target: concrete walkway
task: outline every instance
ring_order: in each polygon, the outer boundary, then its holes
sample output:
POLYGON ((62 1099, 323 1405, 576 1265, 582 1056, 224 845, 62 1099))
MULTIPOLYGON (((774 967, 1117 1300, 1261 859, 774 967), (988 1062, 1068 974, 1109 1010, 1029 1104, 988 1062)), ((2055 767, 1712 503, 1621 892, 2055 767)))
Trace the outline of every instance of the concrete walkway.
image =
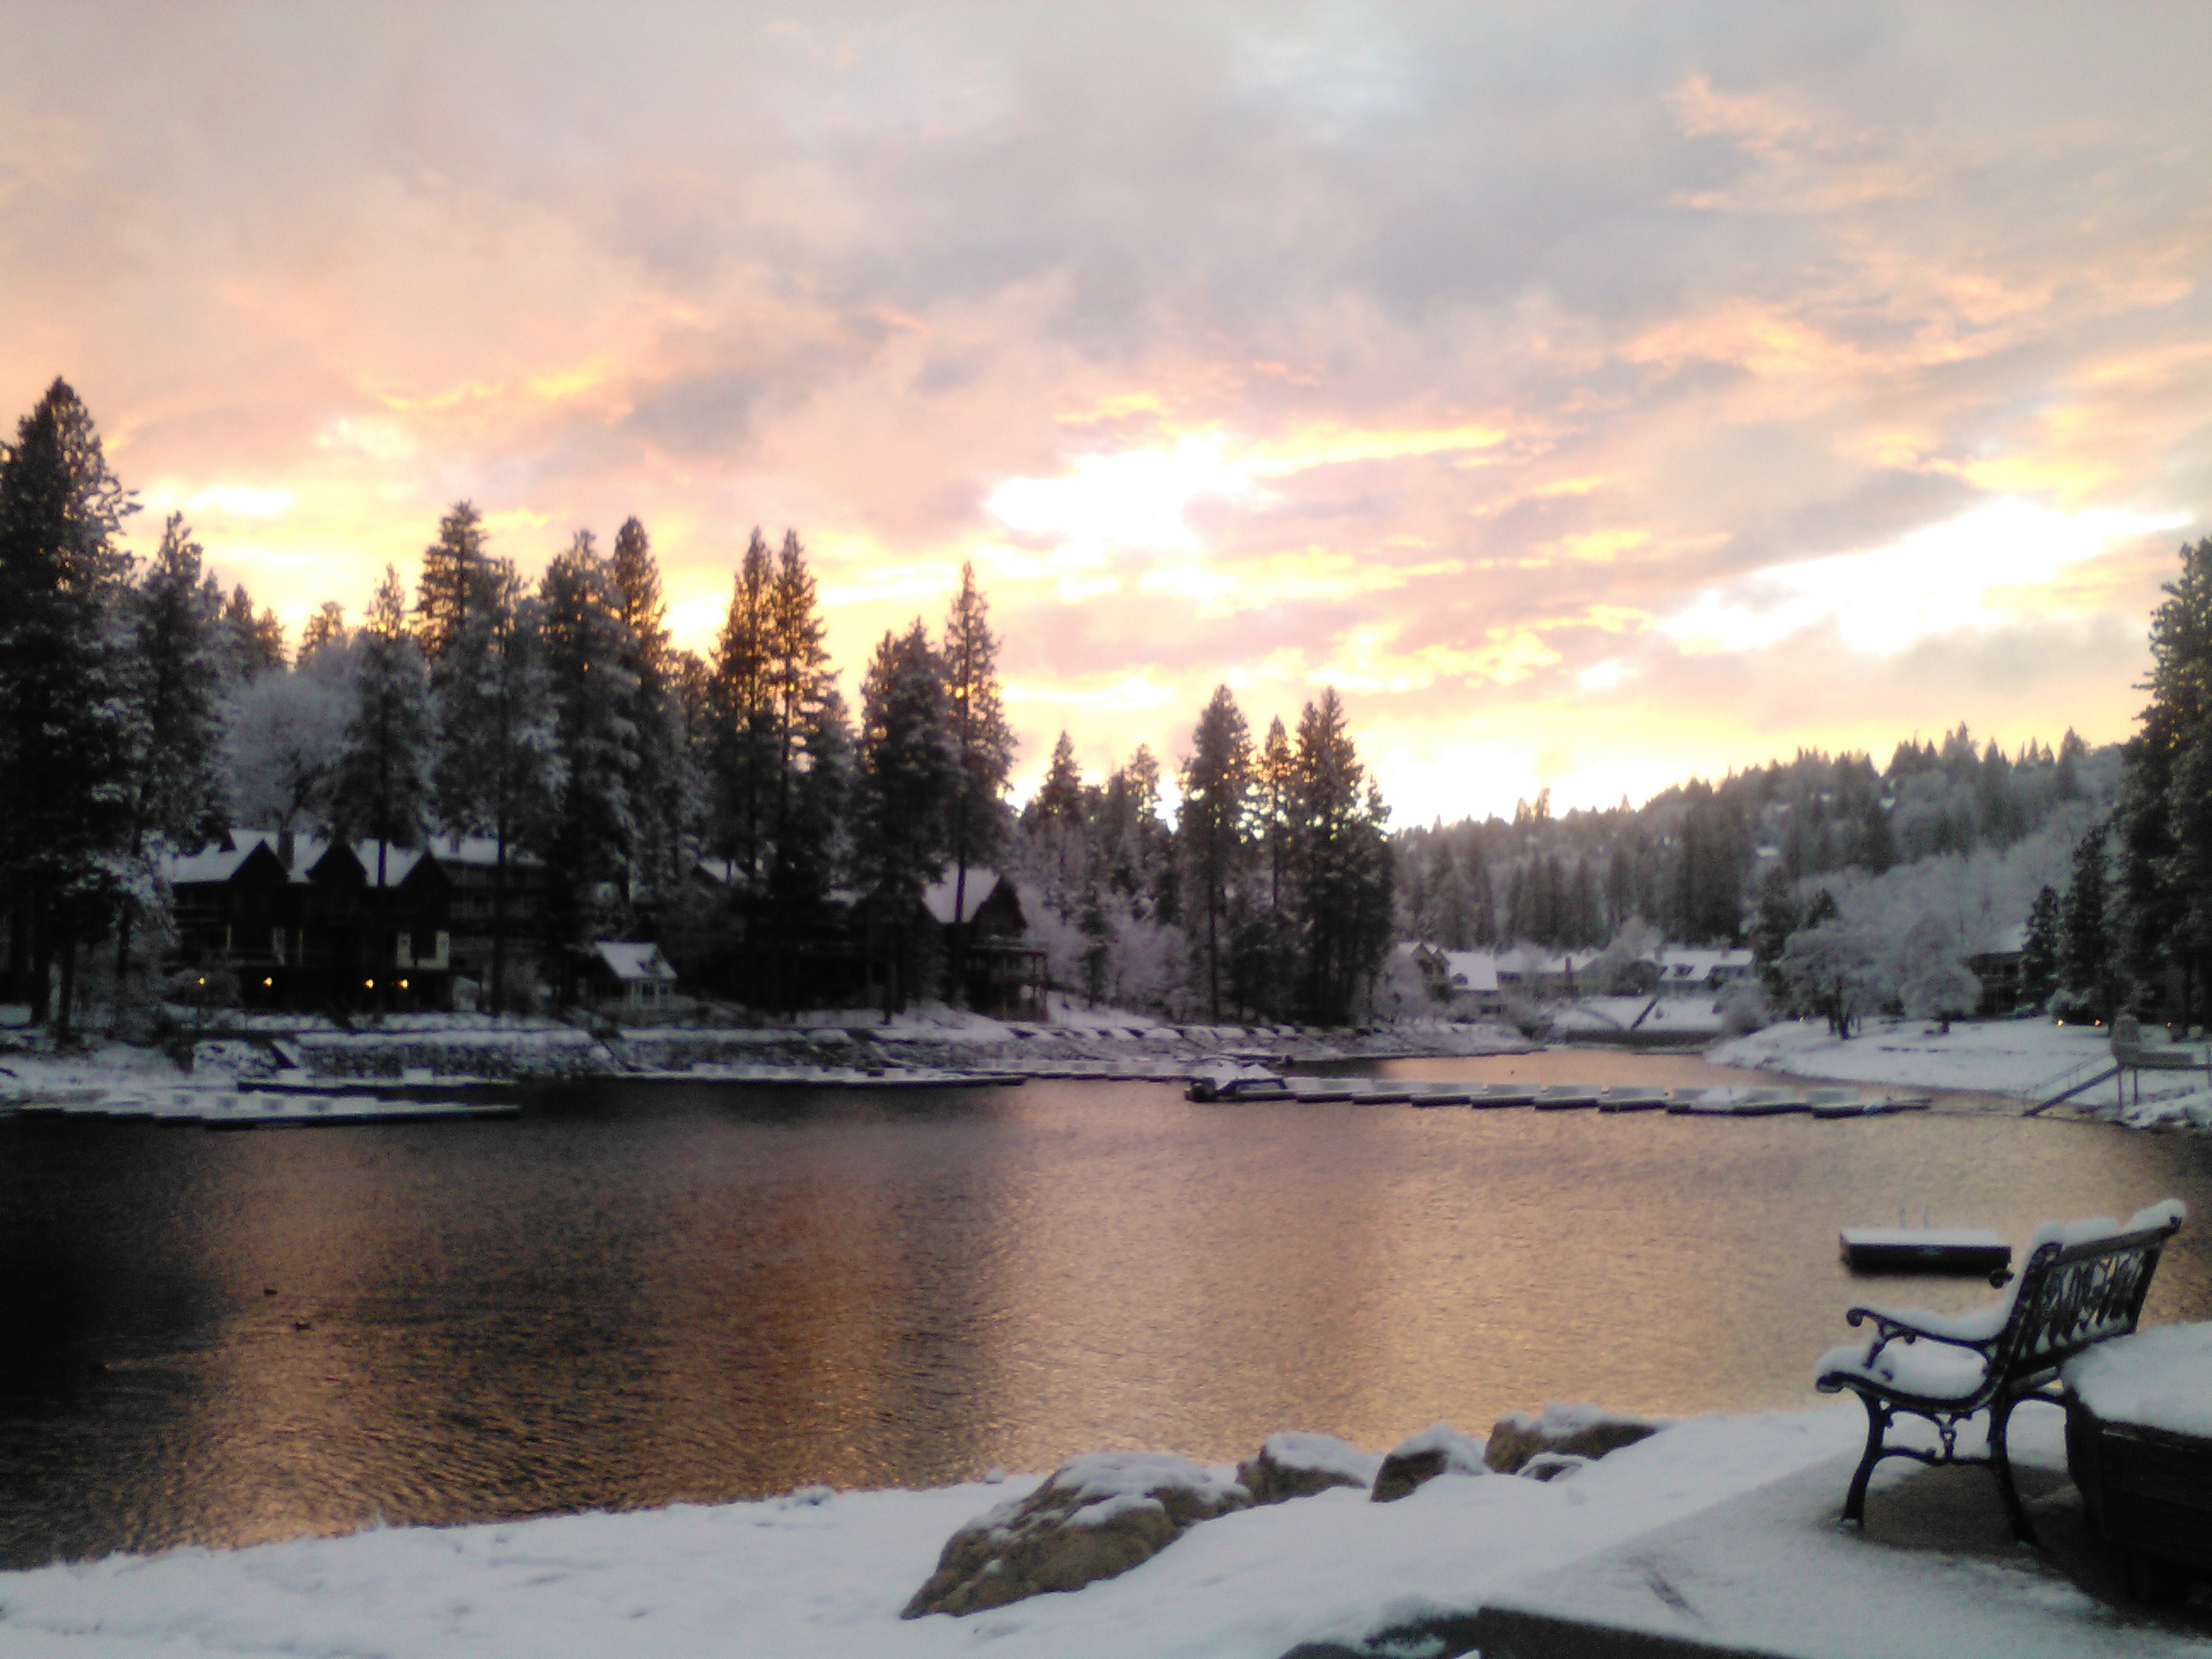
POLYGON ((2017 1419, 2027 1443, 2019 1481, 2044 1545, 2037 1551, 2012 1542, 1991 1474, 1978 1468, 1930 1469, 1902 1460, 1886 1463, 1869 1498, 1863 1535, 1835 1522, 1855 1459, 1826 1463, 1530 1582, 1480 1610, 1466 1638, 1485 1659, 1686 1659, 1691 1656, 1758 1656, 1783 1659, 2212 1659, 2212 1593, 2201 1587, 2188 1604, 2154 1608, 2125 1599, 2119 1560, 2090 1533, 2078 1494, 2065 1477, 2057 1413, 2030 1406, 2017 1419))

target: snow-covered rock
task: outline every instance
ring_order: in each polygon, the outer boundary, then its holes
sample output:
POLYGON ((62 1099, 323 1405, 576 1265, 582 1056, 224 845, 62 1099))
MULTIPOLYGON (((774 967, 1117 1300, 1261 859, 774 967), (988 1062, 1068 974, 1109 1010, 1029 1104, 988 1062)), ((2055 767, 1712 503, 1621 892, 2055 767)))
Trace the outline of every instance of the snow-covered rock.
POLYGON ((1237 1481, 1249 1492, 1255 1504, 1268 1504, 1310 1495, 1337 1486, 1370 1488, 1381 1468, 1383 1459, 1328 1435, 1286 1431, 1269 1437, 1256 1455, 1237 1465, 1237 1481))
POLYGON ((1156 1555, 1191 1525, 1251 1505, 1251 1494, 1236 1481, 1174 1453, 1103 1451, 1072 1459, 1028 1496, 1003 1504, 960 1528, 945 1544, 936 1571, 905 1607, 902 1616, 910 1619, 938 1613, 964 1614, 1000 1607, 1045 1592, 1077 1590, 1095 1581, 1116 1577, 1156 1555))
POLYGON ((1461 1434, 1448 1422, 1439 1421, 1401 1443, 1385 1456, 1376 1475, 1370 1494, 1373 1501, 1382 1504, 1403 1498, 1429 1481, 1443 1474, 1480 1475, 1486 1473, 1484 1441, 1461 1434))
MULTIPOLYGON (((1651 1420, 1620 1414, 1591 1405, 1577 1402, 1551 1402, 1539 1417, 1510 1412, 1496 1421, 1484 1456, 1490 1469, 1503 1474, 1523 1473, 1532 1460, 1546 1453, 1591 1461, 1656 1434, 1663 1425, 1651 1420)), ((1537 1477, 1549 1480, 1558 1470, 1537 1477)))

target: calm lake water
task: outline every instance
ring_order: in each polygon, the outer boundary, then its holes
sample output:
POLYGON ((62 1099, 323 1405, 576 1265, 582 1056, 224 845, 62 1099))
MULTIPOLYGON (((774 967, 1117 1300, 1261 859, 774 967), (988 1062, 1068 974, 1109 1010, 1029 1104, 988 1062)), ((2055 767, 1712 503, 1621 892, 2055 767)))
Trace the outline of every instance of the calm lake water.
MULTIPOLYGON (((0 1565, 192 1542, 223 1546, 388 1522, 442 1522, 763 1495, 804 1484, 918 1485, 1050 1465, 1078 1449, 1154 1444, 1227 1461, 1281 1427, 1314 1428, 1378 1447, 1442 1417, 1480 1432, 1501 1411, 1568 1397, 1668 1413, 1809 1405, 1812 1360, 1844 1334, 1842 1310, 1866 1295, 1959 1307, 1990 1293, 1972 1282, 1851 1280, 1836 1260, 1839 1225, 1911 1218, 1996 1226, 2017 1242, 2038 1222, 2184 1196, 2194 1218, 2159 1272, 2150 1319, 2212 1318, 2212 1141, 1960 1112, 1839 1122, 1325 1105, 1194 1106, 1165 1085, 1036 1082, 1023 1088, 890 1095, 610 1083, 534 1094, 520 1121, 233 1134, 92 1123, 0 1121, 0 1565)), ((1492 1060, 1394 1062, 1391 1075, 1675 1082, 1721 1076, 1684 1057, 1561 1053, 1492 1060)))

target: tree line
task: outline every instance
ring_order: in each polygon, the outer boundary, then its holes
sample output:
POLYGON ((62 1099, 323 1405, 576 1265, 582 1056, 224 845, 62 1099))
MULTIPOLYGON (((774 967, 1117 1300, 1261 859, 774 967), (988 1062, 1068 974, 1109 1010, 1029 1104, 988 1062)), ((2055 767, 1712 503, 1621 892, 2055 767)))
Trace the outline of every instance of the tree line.
POLYGON ((705 657, 672 644, 650 536, 633 517, 606 549, 582 529, 532 582, 491 547, 481 513, 463 501, 442 516, 411 593, 389 566, 356 626, 337 600, 323 602, 289 654, 280 623, 238 586, 226 597, 181 514, 142 570, 117 539, 136 502, 114 477, 82 402, 58 379, 0 454, 0 778, 16 808, 0 821, 9 979, 40 1021, 67 1029, 87 963, 112 963, 113 1004, 149 973, 166 920, 160 861, 240 824, 374 843, 379 894, 388 853, 441 833, 487 838, 495 866, 490 1005, 507 1007, 531 990, 508 982, 509 875, 523 858, 543 870, 542 945, 697 924, 682 896, 703 860, 726 878, 720 947, 786 962, 860 915, 890 1008, 936 988, 915 931, 921 893, 950 871, 963 917, 971 871, 1001 865, 1041 895, 1041 926, 1081 936, 1067 982, 1094 994, 1147 951, 1155 1001, 1271 1016, 1345 1018, 1390 943, 1393 871, 1381 798, 1361 766, 1334 691, 1307 706, 1294 739, 1278 720, 1257 751, 1225 687, 1200 718, 1174 826, 1160 817, 1158 765, 1145 750, 1100 787, 1082 781, 1064 735, 1038 796, 1017 820, 1006 800, 1016 745, 1005 712, 987 599, 969 567, 935 638, 920 618, 878 641, 862 674, 857 716, 842 696, 804 544, 790 531, 775 548, 757 531, 738 568, 725 623, 705 657))
POLYGON ((2137 730, 2121 748, 2123 771, 2118 798, 2076 842, 2063 893, 2055 883, 2039 892, 2029 915, 2021 969, 2022 995, 2071 1017, 2106 1020, 2127 1012, 2186 1025, 2212 1024, 2212 538, 2181 548, 2179 574, 2165 585, 2149 628, 2149 701, 2138 717, 2137 730))

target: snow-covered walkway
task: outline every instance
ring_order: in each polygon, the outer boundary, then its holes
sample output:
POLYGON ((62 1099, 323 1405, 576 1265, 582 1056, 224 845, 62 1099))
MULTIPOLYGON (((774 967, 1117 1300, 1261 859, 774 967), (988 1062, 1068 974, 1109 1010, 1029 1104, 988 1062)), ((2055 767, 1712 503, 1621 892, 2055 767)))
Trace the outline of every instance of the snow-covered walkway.
POLYGON ((1041 1659, 1276 1659, 1302 1640, 1358 1636, 1447 1610, 1470 1610, 1493 1593, 1849 1450, 1861 1432, 1855 1407, 1801 1413, 1692 1419, 1551 1484, 1506 1475, 1446 1475, 1392 1504, 1346 1488, 1206 1522, 1122 1577, 969 1616, 902 1620, 897 1615, 958 1525, 1035 1480, 925 1491, 864 1492, 460 1528, 387 1529, 216 1553, 194 1549, 0 1575, 0 1651, 9 1659, 203 1659, 217 1655, 467 1656, 621 1656, 867 1659, 978 1653, 1041 1659))

